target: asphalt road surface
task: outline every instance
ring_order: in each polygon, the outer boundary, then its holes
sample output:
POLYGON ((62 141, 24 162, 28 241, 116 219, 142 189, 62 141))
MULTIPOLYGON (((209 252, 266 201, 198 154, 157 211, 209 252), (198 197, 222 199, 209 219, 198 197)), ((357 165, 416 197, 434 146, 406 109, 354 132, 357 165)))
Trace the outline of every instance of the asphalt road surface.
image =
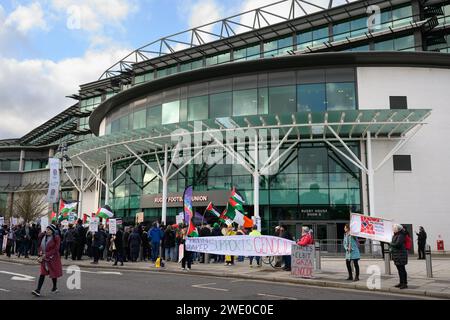
POLYGON ((356 299, 365 300, 387 299, 392 300, 400 299, 404 300, 421 299, 420 297, 367 292, 343 289, 334 289, 297 285, 239 279, 222 278, 184 274, 177 274, 150 272, 111 270, 82 269, 80 275, 81 289, 70 290, 67 285, 69 278, 71 284, 75 284, 64 266, 64 276, 58 280, 59 293, 51 295, 51 280, 47 278, 41 292, 42 296, 38 298, 31 295, 31 291, 35 289, 39 273, 39 267, 0 262, 0 300, 48 299, 57 300, 76 300, 80 299, 97 300, 114 300, 118 299, 131 300, 286 300, 352 300, 356 299))

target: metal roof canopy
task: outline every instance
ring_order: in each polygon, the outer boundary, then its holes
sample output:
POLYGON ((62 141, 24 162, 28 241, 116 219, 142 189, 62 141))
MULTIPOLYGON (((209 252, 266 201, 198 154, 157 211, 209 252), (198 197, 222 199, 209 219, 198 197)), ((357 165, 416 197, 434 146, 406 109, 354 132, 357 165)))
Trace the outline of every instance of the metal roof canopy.
POLYGON ((370 131, 375 139, 401 139, 416 126, 425 124, 424 120, 430 115, 431 110, 427 109, 403 110, 388 110, 355 110, 316 112, 302 112, 280 115, 258 115, 222 118, 211 120, 185 122, 129 131, 98 137, 94 137, 88 140, 71 146, 68 153, 69 157, 73 159, 75 165, 83 165, 79 158, 91 167, 95 168, 105 164, 107 151, 111 154, 111 161, 120 161, 134 156, 125 146, 131 147, 136 154, 162 153, 165 145, 172 149, 176 147, 178 138, 189 136, 219 132, 223 134, 241 129, 280 129, 280 140, 287 134, 293 138, 311 142, 312 141, 337 140, 339 138, 346 140, 362 140, 370 131), (176 131, 184 128, 184 132, 176 131))

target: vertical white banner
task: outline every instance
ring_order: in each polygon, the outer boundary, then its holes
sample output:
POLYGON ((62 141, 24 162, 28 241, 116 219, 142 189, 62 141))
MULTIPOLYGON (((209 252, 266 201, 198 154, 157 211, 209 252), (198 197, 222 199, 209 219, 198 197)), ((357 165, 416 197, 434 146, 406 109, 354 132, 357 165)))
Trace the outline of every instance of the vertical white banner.
POLYGON ((40 221, 41 228, 41 232, 45 232, 47 227, 49 224, 49 218, 47 217, 42 217, 40 221))
POLYGON ((0 226, 1 228, 4 224, 4 217, 0 217, 0 226))
POLYGON ((109 219, 109 233, 113 235, 115 235, 117 232, 117 220, 115 219, 109 219))
POLYGON ((49 167, 50 171, 49 178, 49 187, 47 197, 47 201, 50 203, 54 203, 58 202, 58 198, 60 179, 60 160, 56 158, 49 158, 49 167))

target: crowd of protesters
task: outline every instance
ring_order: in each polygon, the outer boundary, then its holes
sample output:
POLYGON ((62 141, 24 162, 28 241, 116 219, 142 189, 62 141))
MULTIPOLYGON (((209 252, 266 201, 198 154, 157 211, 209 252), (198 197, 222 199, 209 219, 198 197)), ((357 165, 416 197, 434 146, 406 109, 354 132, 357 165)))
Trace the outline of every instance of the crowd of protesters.
MULTIPOLYGON (((65 259, 80 260, 84 257, 91 259, 93 264, 98 264, 99 260, 106 260, 117 265, 126 262, 150 261, 154 263, 160 258, 165 261, 178 262, 182 255, 181 263, 184 270, 190 270, 193 263, 223 263, 227 266, 234 266, 236 257, 192 252, 187 252, 184 246, 187 235, 187 225, 163 225, 156 222, 149 226, 142 223, 135 226, 118 226, 116 234, 110 234, 107 228, 100 224, 97 232, 90 232, 88 227, 83 225, 81 219, 74 224, 69 224, 65 228, 61 223, 53 225, 50 233, 59 236, 59 255, 65 259), (180 247, 183 253, 179 252, 180 247)), ((0 226, 0 254, 5 254, 9 257, 15 254, 19 257, 37 256, 40 251, 39 241, 45 233, 41 233, 40 225, 23 223, 12 227, 0 226)), ((399 272, 400 283, 396 286, 402 289, 407 288, 407 275, 405 267, 408 261, 408 252, 411 248, 411 237, 405 228, 400 225, 395 225, 391 248, 392 259, 399 272)), ((347 280, 359 281, 359 267, 358 262, 360 258, 359 243, 356 237, 350 235, 350 226, 345 225, 343 245, 345 252, 346 265, 349 275, 347 280), (352 264, 355 270, 355 277, 353 275, 352 264)), ((250 229, 215 223, 213 225, 205 224, 197 226, 197 233, 200 237, 245 235, 256 236, 261 235, 256 226, 250 229)), ((301 237, 295 242, 301 246, 314 244, 313 232, 304 225, 301 237)), ((286 225, 276 227, 273 235, 289 240, 295 240, 286 225)), ((423 259, 426 236, 425 230, 421 226, 418 234, 419 252, 419 259, 423 259)), ((291 271, 291 256, 277 257, 276 266, 281 267, 286 271, 291 271)), ((249 266, 253 266, 254 257, 249 257, 249 266)), ((256 265, 261 267, 261 259, 256 257, 256 265)), ((245 257, 238 256, 236 261, 243 262, 245 257)))

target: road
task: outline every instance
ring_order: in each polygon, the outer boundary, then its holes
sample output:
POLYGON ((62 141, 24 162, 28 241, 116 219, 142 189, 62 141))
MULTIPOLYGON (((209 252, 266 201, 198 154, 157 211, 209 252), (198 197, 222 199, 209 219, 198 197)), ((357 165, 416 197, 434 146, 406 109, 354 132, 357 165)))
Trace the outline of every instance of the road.
POLYGON ((357 299, 364 300, 386 299, 393 300, 402 299, 417 300, 422 298, 381 293, 364 292, 360 291, 343 289, 335 289, 269 282, 238 279, 228 279, 215 277, 184 274, 176 274, 152 272, 133 271, 86 269, 81 270, 80 279, 81 289, 70 290, 67 286, 67 281, 70 276, 64 267, 64 276, 58 282, 59 294, 50 294, 51 282, 47 277, 40 299, 32 296, 31 292, 36 286, 39 270, 38 266, 22 265, 4 262, 0 262, 0 300, 21 300, 28 299, 77 300, 81 299, 106 300, 122 299, 127 300, 249 300, 349 300, 357 299))

